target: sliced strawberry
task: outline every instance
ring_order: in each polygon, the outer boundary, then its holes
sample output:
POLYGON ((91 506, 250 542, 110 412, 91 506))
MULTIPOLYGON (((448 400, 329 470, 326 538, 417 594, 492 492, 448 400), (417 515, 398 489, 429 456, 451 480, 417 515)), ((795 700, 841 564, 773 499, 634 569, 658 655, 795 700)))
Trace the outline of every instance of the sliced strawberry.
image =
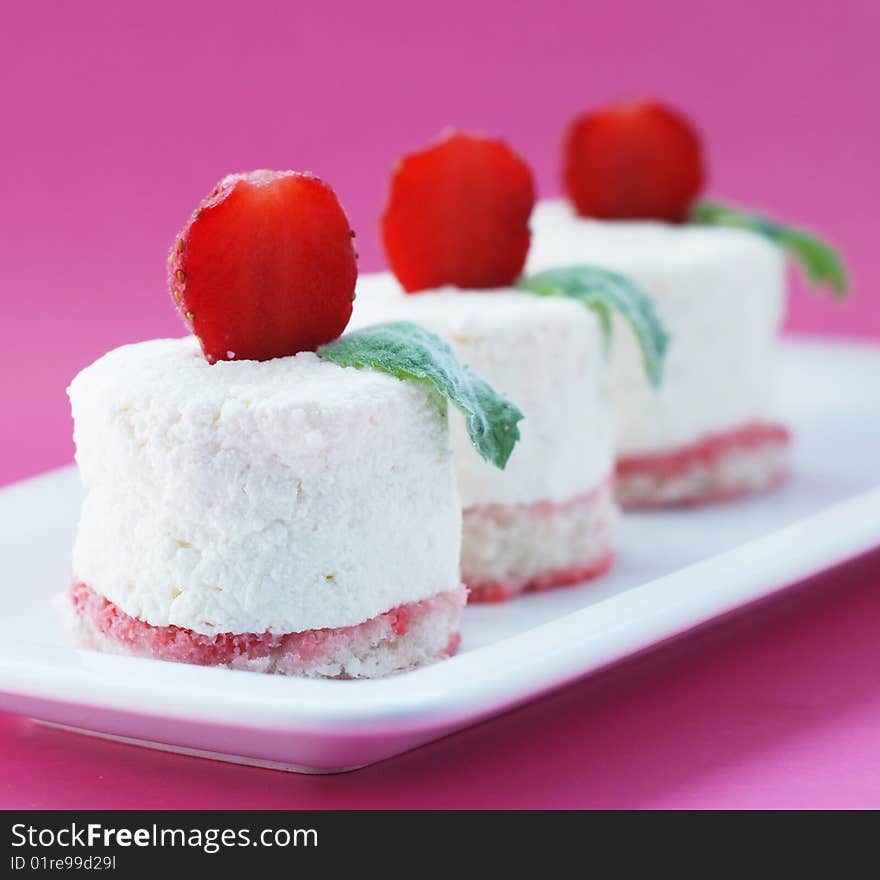
POLYGON ((258 171, 226 176, 200 205, 177 239, 169 257, 169 284, 174 301, 198 339, 209 362, 234 359, 265 360, 315 349, 340 335, 350 319, 357 269, 350 225, 331 187, 312 175, 293 172, 258 171))
POLYGON ((510 285, 522 271, 530 241, 529 219, 535 199, 532 175, 527 165, 501 141, 458 133, 447 136, 428 149, 404 157, 395 168, 382 221, 382 237, 389 265, 406 291, 411 292, 453 284, 462 288, 490 288, 510 285))
POLYGON ((654 219, 678 222, 685 219, 692 201, 703 185, 704 173, 699 137, 689 122, 673 110, 654 102, 647 101, 606 108, 575 119, 568 130, 564 150, 564 181, 567 192, 579 214, 602 219, 654 219))

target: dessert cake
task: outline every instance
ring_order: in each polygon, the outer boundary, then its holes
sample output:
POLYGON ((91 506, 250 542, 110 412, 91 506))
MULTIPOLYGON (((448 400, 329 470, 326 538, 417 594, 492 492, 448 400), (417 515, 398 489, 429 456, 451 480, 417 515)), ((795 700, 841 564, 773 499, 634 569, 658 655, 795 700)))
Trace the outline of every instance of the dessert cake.
POLYGON ((445 419, 429 395, 415 383, 375 372, 340 367, 309 352, 262 362, 246 360, 208 364, 193 338, 150 341, 115 349, 81 372, 70 386, 78 464, 87 491, 74 548, 74 603, 93 646, 171 659, 298 675, 373 677, 450 654, 456 645, 459 613, 465 598, 457 568, 460 516, 445 419))
POLYGON ((565 140, 563 174, 567 200, 542 201, 535 210, 528 268, 536 272, 584 262, 625 273, 649 294, 670 338, 662 388, 651 388, 643 376, 634 337, 621 320, 616 322, 611 363, 611 396, 615 412, 617 494, 625 506, 665 506, 727 499, 777 485, 788 471, 790 433, 775 414, 773 399, 774 358, 786 302, 786 252, 798 259, 812 280, 828 284, 840 295, 847 287, 843 266, 832 249, 811 234, 724 206, 696 201, 706 178, 698 134, 680 114, 654 101, 605 108, 574 119, 565 140))
POLYGON ((497 601, 528 589, 542 589, 580 581, 605 571, 611 563, 616 507, 613 497, 613 452, 610 411, 605 384, 606 366, 602 333, 595 315, 572 300, 544 298, 511 287, 495 290, 465 291, 450 286, 408 297, 391 274, 361 275, 358 286, 358 309, 352 324, 356 326, 404 317, 431 330, 448 342, 459 358, 517 404, 524 413, 519 443, 504 472, 492 467, 473 450, 460 415, 452 413, 451 438, 463 511, 462 577, 475 601, 497 601))
POLYGON ((349 223, 330 188, 313 176, 287 172, 258 172, 228 177, 203 201, 173 247, 168 267, 172 296, 195 336, 142 342, 113 350, 82 371, 69 386, 77 463, 87 492, 75 541, 70 604, 78 631, 86 647, 153 658, 288 675, 358 678, 386 675, 446 657, 456 649, 466 591, 459 578, 461 511, 452 462, 444 385, 413 378, 408 362, 418 359, 456 386, 446 395, 454 403, 465 394, 492 437, 494 460, 503 465, 516 439, 517 410, 455 362, 447 349, 417 328, 397 325, 365 339, 353 333, 338 339, 351 314, 357 268, 349 223))
POLYGON ((774 356, 785 306, 785 265, 781 250, 748 230, 670 224, 659 221, 600 221, 579 217, 565 200, 539 202, 534 213, 534 241, 528 265, 536 271, 580 261, 600 265, 628 274, 653 296, 656 311, 670 335, 662 387, 654 388, 646 381, 634 335, 619 319, 614 329, 610 370, 610 385, 615 417, 618 496, 625 506, 642 506, 716 500, 771 486, 786 474, 789 433, 774 415, 772 389, 774 356))
POLYGON ((520 275, 530 243, 528 222, 534 200, 530 169, 502 142, 455 132, 422 151, 405 157, 396 167, 382 224, 383 239, 392 272, 361 277, 355 325, 405 318, 443 337, 462 361, 513 400, 523 411, 520 442, 505 471, 490 468, 475 454, 458 418, 452 420, 452 441, 463 508, 462 577, 475 601, 498 601, 522 592, 576 583, 605 571, 611 563, 616 507, 613 495, 613 453, 612 422, 607 393, 607 346, 600 315, 550 280, 533 287, 520 275))

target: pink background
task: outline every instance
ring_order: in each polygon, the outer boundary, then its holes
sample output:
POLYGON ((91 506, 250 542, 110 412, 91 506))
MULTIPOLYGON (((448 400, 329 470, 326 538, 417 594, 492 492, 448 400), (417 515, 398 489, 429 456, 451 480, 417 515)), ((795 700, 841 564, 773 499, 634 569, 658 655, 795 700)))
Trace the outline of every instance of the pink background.
MULTIPOLYGON (((226 172, 261 166, 315 170, 335 187, 358 230, 362 270, 381 266, 375 224, 393 159, 452 125, 504 136, 532 163, 542 195, 557 193, 558 144, 565 121, 575 112, 608 100, 648 94, 664 97, 692 115, 707 140, 712 193, 816 227, 840 244, 852 269, 853 296, 844 307, 796 289, 789 323, 792 330, 880 338, 876 233, 880 8, 874 1, 705 3, 698 0, 516 3, 297 3, 193 4, 155 0, 149 3, 7 4, 0 33, 0 156, 4 173, 0 243, 0 321, 3 349, 0 484, 67 462, 73 453, 64 387, 76 371, 114 344, 183 331, 164 289, 164 257, 174 234, 200 197, 226 172)), ((876 558, 837 577, 835 601, 807 594, 778 618, 757 615, 588 683, 500 721, 349 778, 308 780, 161 756, 47 732, 10 717, 0 722, 0 801, 6 806, 610 805, 880 805, 880 771, 872 747, 880 730, 876 643, 880 570, 876 558)))

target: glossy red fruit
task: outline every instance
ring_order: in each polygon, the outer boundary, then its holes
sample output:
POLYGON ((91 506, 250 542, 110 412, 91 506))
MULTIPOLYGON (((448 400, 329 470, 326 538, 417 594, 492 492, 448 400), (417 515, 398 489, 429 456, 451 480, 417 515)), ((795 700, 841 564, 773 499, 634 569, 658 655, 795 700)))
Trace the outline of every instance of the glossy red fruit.
POLYGON ((404 156, 395 169, 382 222, 382 237, 389 265, 406 291, 410 292, 450 285, 471 289, 510 286, 522 271, 530 242, 528 222, 534 203, 534 185, 529 167, 501 141, 454 132, 423 151, 404 156))
POLYGON ((208 361, 242 359, 265 360, 311 350, 339 336, 350 319, 357 272, 352 229, 331 187, 312 175, 294 172, 257 171, 226 176, 202 202, 175 242, 169 257, 169 286, 176 305, 199 340, 208 361))
POLYGON ((564 182, 568 195, 579 214, 600 219, 652 219, 680 222, 686 218, 691 204, 703 185, 704 175, 701 145, 696 131, 682 115, 658 103, 646 101, 607 108, 576 118, 569 127, 564 146, 564 182))

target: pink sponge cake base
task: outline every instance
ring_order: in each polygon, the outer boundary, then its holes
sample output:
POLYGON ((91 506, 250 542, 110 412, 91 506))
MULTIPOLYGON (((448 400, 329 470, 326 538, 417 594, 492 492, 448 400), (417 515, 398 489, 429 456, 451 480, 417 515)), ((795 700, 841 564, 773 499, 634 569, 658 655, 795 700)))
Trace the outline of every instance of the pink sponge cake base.
POLYGON ((256 633, 206 635, 173 625, 154 626, 129 615, 87 585, 77 582, 71 586, 70 597, 83 646, 92 649, 186 663, 297 676, 339 678, 370 678, 406 670, 447 657, 456 652, 460 639, 458 629, 461 611, 468 596, 464 588, 400 606, 357 625, 333 629, 318 629, 286 634, 256 633))
POLYGON ((751 423, 735 429, 712 435, 688 446, 662 453, 621 457, 617 465, 617 496, 625 508, 641 508, 690 505, 728 500, 771 488, 782 482, 787 474, 791 438, 789 430, 782 425, 767 423, 751 423))
POLYGON ((531 504, 490 504, 471 507, 464 511, 463 528, 462 576, 470 592, 470 602, 500 602, 527 591, 535 591, 576 584, 606 572, 613 562, 612 537, 617 514, 611 479, 592 490, 561 502, 543 501, 531 504))
POLYGON ((470 588, 470 602, 493 603, 504 602, 523 592, 536 592, 560 587, 577 585, 607 572, 613 563, 613 553, 609 548, 602 556, 592 562, 547 570, 541 574, 526 580, 513 578, 473 584, 470 588))

